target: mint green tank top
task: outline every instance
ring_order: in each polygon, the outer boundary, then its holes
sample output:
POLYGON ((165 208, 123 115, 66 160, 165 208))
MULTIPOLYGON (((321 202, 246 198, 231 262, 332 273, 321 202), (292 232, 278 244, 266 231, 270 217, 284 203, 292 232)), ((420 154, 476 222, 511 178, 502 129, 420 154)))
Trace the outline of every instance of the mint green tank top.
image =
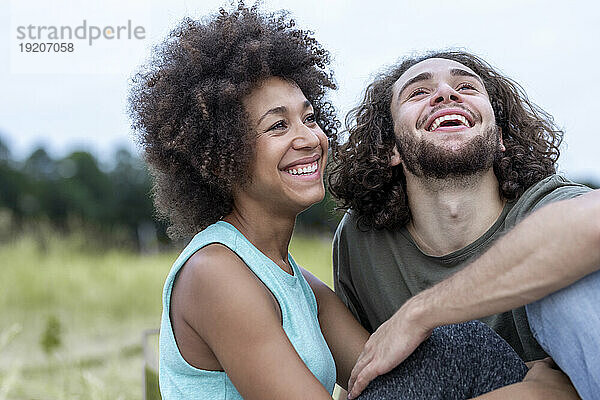
POLYGON ((219 221, 197 234, 183 251, 173 265, 164 285, 163 296, 163 307, 159 346, 159 373, 160 389, 163 400, 201 399, 220 400, 243 399, 225 372, 204 370, 193 367, 184 360, 176 344, 170 319, 170 301, 173 284, 178 272, 188 259, 198 250, 212 243, 221 243, 237 254, 272 293, 279 304, 281 311, 283 328, 296 351, 309 369, 331 394, 336 380, 336 371, 333 358, 320 329, 315 296, 292 257, 288 254, 288 258, 294 274, 293 276, 284 271, 255 247, 232 225, 223 221, 219 221))

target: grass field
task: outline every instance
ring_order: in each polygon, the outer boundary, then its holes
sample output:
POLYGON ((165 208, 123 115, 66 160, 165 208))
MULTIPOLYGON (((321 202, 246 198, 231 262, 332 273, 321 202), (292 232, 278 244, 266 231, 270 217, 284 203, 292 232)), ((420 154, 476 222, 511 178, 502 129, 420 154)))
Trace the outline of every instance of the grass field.
MULTIPOLYGON (((25 238, 0 246, 0 399, 142 399, 142 333, 145 329, 158 328, 160 321, 162 284, 177 253, 173 252, 150 256, 143 256, 123 251, 85 251, 77 240, 56 238, 47 241, 43 249, 33 239, 25 238)), ((330 285, 332 284, 330 238, 293 237, 290 251, 298 263, 330 285)))

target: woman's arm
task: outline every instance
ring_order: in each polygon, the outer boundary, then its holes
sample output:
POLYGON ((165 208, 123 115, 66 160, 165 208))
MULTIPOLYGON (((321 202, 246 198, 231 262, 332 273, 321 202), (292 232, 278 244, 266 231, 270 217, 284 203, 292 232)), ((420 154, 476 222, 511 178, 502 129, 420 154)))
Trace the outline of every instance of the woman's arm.
POLYGON ((337 372, 337 384, 346 390, 350 374, 358 357, 361 352, 369 334, 357 321, 351 313, 330 288, 309 272, 303 269, 302 272, 312 289, 317 300, 318 308, 318 317, 322 332, 335 360, 337 372))
POLYGON ((179 318, 189 325, 208 346, 241 395, 246 399, 316 399, 331 400, 331 396, 306 366, 293 347, 282 327, 278 305, 266 287, 232 251, 221 245, 209 245, 198 252, 186 263, 179 275, 172 296, 172 319, 179 318))

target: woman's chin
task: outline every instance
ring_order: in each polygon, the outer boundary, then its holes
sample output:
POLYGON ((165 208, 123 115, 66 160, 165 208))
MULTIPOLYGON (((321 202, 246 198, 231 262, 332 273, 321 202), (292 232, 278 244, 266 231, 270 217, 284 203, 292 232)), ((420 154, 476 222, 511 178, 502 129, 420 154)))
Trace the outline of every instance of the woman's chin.
POLYGON ((320 202, 324 199, 325 195, 325 193, 324 188, 322 192, 323 193, 316 193, 309 196, 304 196, 296 202, 295 202, 298 206, 298 214, 304 211, 314 205, 320 202))

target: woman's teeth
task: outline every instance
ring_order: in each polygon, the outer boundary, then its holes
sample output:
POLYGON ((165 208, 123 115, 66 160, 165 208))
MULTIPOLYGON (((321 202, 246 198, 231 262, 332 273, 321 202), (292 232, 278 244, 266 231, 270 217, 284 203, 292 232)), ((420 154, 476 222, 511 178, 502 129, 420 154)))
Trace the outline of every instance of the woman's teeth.
POLYGON ((292 175, 308 175, 314 173, 318 168, 318 164, 316 161, 312 163, 311 164, 304 167, 294 167, 286 170, 284 171, 292 175))

